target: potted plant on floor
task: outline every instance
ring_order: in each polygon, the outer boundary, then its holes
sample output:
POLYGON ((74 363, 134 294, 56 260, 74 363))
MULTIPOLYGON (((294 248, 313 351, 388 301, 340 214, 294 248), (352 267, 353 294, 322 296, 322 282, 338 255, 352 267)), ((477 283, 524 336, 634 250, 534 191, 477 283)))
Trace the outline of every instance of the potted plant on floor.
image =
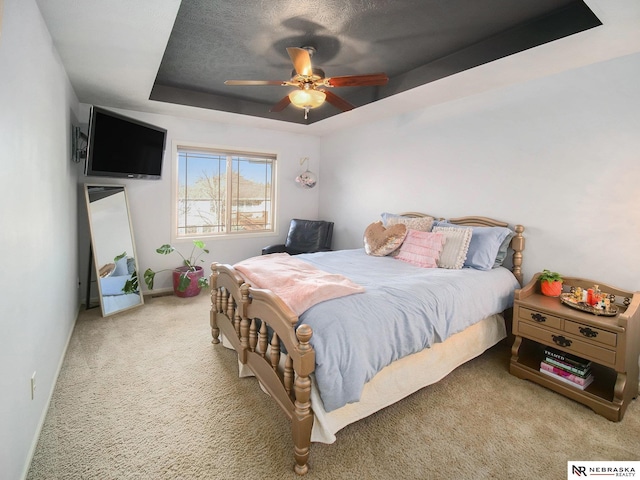
POLYGON ((183 265, 174 269, 166 269, 156 272, 149 268, 144 272, 144 279, 148 289, 153 290, 155 275, 163 271, 173 270, 173 283, 174 293, 180 297, 190 297, 198 295, 202 288, 209 287, 208 278, 204 276, 204 271, 202 266, 197 265, 198 262, 205 262, 200 257, 204 254, 209 252, 204 242, 197 240, 193 240, 194 245, 189 256, 185 257, 182 253, 169 244, 164 244, 155 251, 160 254, 167 255, 176 252, 183 260, 183 265))
POLYGON ((541 292, 544 295, 553 297, 557 297, 562 293, 563 279, 559 273, 550 271, 545 269, 539 276, 541 292))

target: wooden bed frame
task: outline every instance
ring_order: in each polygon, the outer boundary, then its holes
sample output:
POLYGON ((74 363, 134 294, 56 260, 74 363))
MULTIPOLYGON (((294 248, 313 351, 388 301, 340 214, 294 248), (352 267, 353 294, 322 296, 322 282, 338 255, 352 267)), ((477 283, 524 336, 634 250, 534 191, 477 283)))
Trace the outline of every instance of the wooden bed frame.
MULTIPOLYGON (((296 329, 298 318, 284 302, 269 290, 254 288, 247 284, 232 266, 215 263, 211 264, 211 306, 210 321, 213 344, 220 343, 220 332, 238 354, 239 362, 249 367, 262 386, 276 402, 291 421, 295 463, 294 469, 297 474, 303 475, 307 472, 314 416, 311 403, 311 376, 315 368, 315 352, 310 343, 312 329, 307 325, 301 325, 296 329), (274 333, 269 341, 267 324, 274 333), (281 343, 286 350, 286 354, 281 352, 281 343)), ((514 229, 515 233, 510 245, 513 251, 511 271, 522 286, 522 265, 524 245, 524 226, 516 225, 514 229)), ((451 223, 464 226, 495 226, 508 227, 507 223, 484 217, 462 217, 446 220, 451 223)), ((422 213, 410 212, 401 215, 415 217, 430 216, 422 213)))

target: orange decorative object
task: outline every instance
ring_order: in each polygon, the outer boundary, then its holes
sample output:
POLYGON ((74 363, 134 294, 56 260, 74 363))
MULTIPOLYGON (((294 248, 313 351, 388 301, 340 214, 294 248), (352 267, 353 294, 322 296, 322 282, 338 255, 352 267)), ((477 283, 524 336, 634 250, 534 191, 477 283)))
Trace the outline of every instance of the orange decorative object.
POLYGON ((546 281, 541 281, 541 293, 546 296, 557 297, 562 293, 562 287, 563 283, 559 281, 555 281, 551 282, 544 280, 546 281))

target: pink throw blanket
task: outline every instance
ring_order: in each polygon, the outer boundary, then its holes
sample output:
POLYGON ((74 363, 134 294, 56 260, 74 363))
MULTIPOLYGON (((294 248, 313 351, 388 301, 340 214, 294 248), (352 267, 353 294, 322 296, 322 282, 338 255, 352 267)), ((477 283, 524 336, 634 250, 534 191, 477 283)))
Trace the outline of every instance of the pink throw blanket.
POLYGON ((310 265, 285 253, 278 253, 253 257, 235 264, 234 268, 243 276, 246 281, 254 287, 268 289, 278 296, 298 315, 317 303, 327 300, 365 291, 364 287, 356 284, 342 275, 325 272, 310 265))

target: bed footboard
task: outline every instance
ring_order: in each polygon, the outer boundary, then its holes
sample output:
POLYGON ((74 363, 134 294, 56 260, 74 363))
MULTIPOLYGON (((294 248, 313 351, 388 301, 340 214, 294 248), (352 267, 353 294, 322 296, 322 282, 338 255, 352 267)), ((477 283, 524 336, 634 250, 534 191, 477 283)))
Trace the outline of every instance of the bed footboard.
POLYGON ((285 303, 268 290, 251 288, 231 266, 213 263, 211 278, 211 306, 210 319, 212 343, 219 344, 221 332, 238 354, 239 361, 249 367, 263 387, 276 402, 291 421, 296 474, 304 475, 308 470, 313 416, 310 399, 311 387, 311 376, 315 367, 315 352, 309 342, 313 333, 309 325, 301 325, 296 329, 298 318, 285 303))

